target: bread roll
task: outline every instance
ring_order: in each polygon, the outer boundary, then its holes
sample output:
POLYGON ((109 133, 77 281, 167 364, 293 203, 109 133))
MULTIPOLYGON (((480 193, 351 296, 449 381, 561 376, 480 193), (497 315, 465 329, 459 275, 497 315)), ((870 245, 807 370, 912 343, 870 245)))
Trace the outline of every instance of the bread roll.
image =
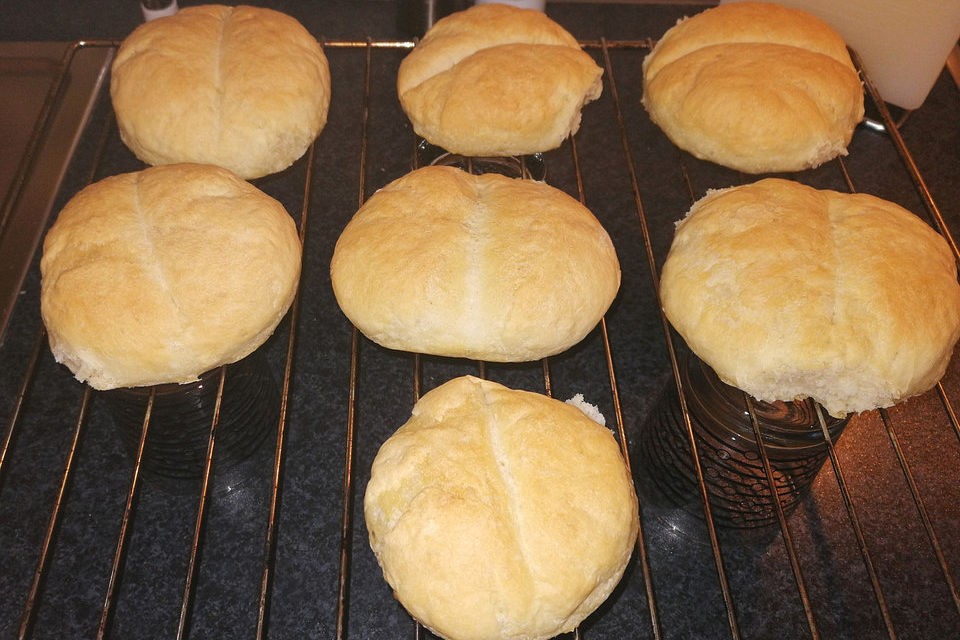
POLYGON ((330 268, 335 296, 345 315, 370 339, 388 348, 445 356, 505 362, 534 360, 558 353, 580 341, 599 321, 617 293, 620 280, 619 262, 609 236, 588 209, 560 190, 535 181, 508 178, 498 174, 472 175, 455 168, 434 166, 418 169, 382 188, 363 205, 343 231, 337 243, 330 268))
POLYGON ((98 389, 189 382, 216 366, 237 361, 252 352, 271 334, 294 298, 300 271, 300 244, 295 224, 282 205, 224 169, 207 165, 179 164, 110 177, 84 188, 67 203, 45 238, 41 266, 42 281, 41 310, 53 355, 83 381, 98 389))
POLYGON ((400 65, 397 84, 400 101, 417 134, 448 151, 467 156, 505 156, 529 154, 556 148, 579 128, 582 105, 600 96, 602 70, 571 35, 541 12, 499 4, 484 4, 447 16, 435 24, 400 65))
POLYGON ((252 179, 285 169, 303 154, 325 125, 330 98, 330 78, 327 60, 318 42, 294 18, 270 9, 241 6, 206 5, 184 8, 174 15, 142 24, 125 39, 112 66, 111 95, 122 139, 141 160, 152 165, 188 162, 215 164, 229 169, 241 178, 252 179))
POLYGON ((638 508, 632 482, 612 433, 569 405, 536 393, 512 390, 492 382, 462 376, 429 392, 415 405, 411 419, 384 443, 374 461, 363 504, 371 545, 398 600, 424 625, 447 640, 530 639, 549 638, 572 629, 605 600, 622 576, 637 538, 638 508))
POLYGON ((796 171, 814 167, 845 152, 856 126, 864 116, 862 85, 841 38, 828 25, 808 13, 770 3, 737 2, 712 8, 685 20, 668 30, 644 61, 644 89, 643 102, 651 118, 677 146, 700 158, 748 173, 796 171))
POLYGON ((812 397, 835 416, 888 406, 931 388, 943 374, 960 332, 960 291, 954 259, 944 239, 916 216, 897 205, 869 195, 823 191, 782 179, 767 179, 749 185, 711 192, 695 204, 678 229, 662 271, 661 298, 666 316, 696 354, 716 371, 722 380, 764 401, 812 397))

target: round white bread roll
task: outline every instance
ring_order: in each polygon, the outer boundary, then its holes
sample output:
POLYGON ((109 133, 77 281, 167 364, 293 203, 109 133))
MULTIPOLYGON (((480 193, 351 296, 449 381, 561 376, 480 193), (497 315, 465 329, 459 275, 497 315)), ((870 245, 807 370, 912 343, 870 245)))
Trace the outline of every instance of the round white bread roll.
POLYGON ((179 164, 110 177, 84 188, 67 203, 45 238, 41 266, 42 281, 41 310, 53 355, 83 381, 98 389, 190 382, 210 369, 239 360, 255 350, 269 337, 292 302, 300 274, 300 244, 295 224, 281 204, 224 169, 208 165, 179 164))
POLYGON ((325 125, 330 99, 330 76, 327 60, 319 44, 296 19, 270 9, 242 6, 207 5, 183 8, 179 13, 142 24, 123 41, 112 66, 111 95, 122 140, 142 160, 151 165, 187 162, 214 164, 229 169, 243 179, 252 179, 283 170, 300 158, 325 125))
POLYGON ((748 173, 786 172, 808 169, 843 154, 864 112, 862 85, 842 39, 827 24, 806 12, 769 3, 736 2, 712 8, 682 21, 666 32, 643 62, 644 88, 643 102, 651 118, 677 146, 700 158, 748 173))
POLYGON ((497 174, 473 175, 452 167, 431 166, 415 170, 379 190, 358 211, 339 237, 330 266, 335 296, 345 315, 370 339, 387 348, 437 355, 503 362, 530 361, 558 353, 582 340, 598 323, 618 292, 620 280, 619 262, 609 236, 591 212, 566 193, 540 182, 510 178, 497 174))
POLYGON ((765 402, 811 397, 836 416, 888 406, 931 388, 943 375, 960 332, 960 290, 954 258, 944 239, 915 215, 897 205, 869 195, 819 190, 786 180, 768 179, 751 184, 712 192, 697 202, 679 226, 662 271, 661 300, 667 317, 697 356, 711 366, 722 380, 765 402))
POLYGON ((582 106, 600 96, 602 69, 582 50, 573 36, 540 11, 499 4, 482 4, 450 15, 436 22, 399 66, 397 85, 400 102, 418 135, 450 152, 468 156, 505 156, 530 154, 556 148, 579 128, 582 106))
POLYGON ((396 597, 410 613, 433 632, 449 640, 540 639, 570 631, 603 602, 619 582, 633 550, 638 532, 638 506, 631 479, 612 433, 585 416, 578 408, 540 394, 514 390, 469 376, 454 379, 424 395, 414 407, 411 419, 383 444, 373 464, 364 499, 364 512, 372 548, 396 597))

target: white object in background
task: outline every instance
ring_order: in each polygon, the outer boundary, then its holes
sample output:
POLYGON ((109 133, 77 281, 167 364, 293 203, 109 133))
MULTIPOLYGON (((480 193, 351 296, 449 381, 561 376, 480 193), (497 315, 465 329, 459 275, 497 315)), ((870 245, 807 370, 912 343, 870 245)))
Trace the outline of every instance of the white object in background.
POLYGON ((544 11, 545 9, 546 0, 474 0, 474 4, 486 4, 495 3, 506 4, 521 8, 536 9, 534 10, 544 11))
MULTIPOLYGON (((960 0, 777 0, 778 4, 806 10, 830 24, 860 57, 864 70, 884 100, 906 109, 915 109, 923 103, 938 78, 950 51, 960 36, 960 0)), ((720 0, 722 4, 738 0, 720 0)))
POLYGON ((178 10, 178 0, 141 0, 140 4, 144 21, 150 21, 157 18, 169 16, 175 14, 178 10))

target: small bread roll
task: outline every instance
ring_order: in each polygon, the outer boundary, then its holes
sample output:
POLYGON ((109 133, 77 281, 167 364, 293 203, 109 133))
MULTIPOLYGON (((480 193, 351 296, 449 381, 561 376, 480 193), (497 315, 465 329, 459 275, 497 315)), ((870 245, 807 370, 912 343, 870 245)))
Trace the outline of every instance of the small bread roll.
POLYGON ((667 317, 694 352, 726 382, 765 402, 811 397, 835 416, 888 406, 931 388, 943 375, 960 332, 960 290, 954 258, 944 239, 916 216, 897 205, 869 195, 823 191, 782 179, 767 179, 749 185, 711 192, 695 204, 680 224, 662 271, 661 300, 667 317))
POLYGON ((241 6, 206 5, 184 8, 174 15, 142 24, 123 41, 112 67, 111 95, 122 139, 141 160, 152 165, 186 162, 213 164, 224 167, 245 179, 252 179, 283 170, 301 157, 325 125, 330 99, 330 76, 327 61, 319 44, 296 19, 270 9, 241 6))
POLYGON ((203 372, 244 358, 266 340, 286 312, 294 296, 300 274, 300 245, 296 226, 281 204, 222 168, 205 165, 167 165, 107 178, 83 189, 68 202, 45 238, 41 266, 42 281, 41 310, 53 355, 83 381, 97 389, 191 382, 203 372))
POLYGON ((864 112, 862 85, 842 39, 827 24, 806 12, 769 3, 736 2, 712 8, 685 20, 668 30, 644 61, 644 104, 651 118, 677 146, 700 158, 748 173, 784 172, 808 169, 847 152, 846 148, 864 112))
POLYGON ((510 178, 497 174, 473 175, 452 167, 429 166, 411 172, 378 191, 360 209, 340 235, 331 263, 331 277, 336 298, 345 315, 370 339, 388 348, 445 356, 504 362, 536 360, 565 350, 585 337, 598 323, 618 292, 620 277, 619 262, 608 234, 588 209, 563 192, 540 182, 510 178))
POLYGON ((600 96, 602 70, 569 33, 541 12, 502 4, 477 5, 439 20, 400 64, 397 85, 400 102, 418 135, 450 152, 468 156, 505 156, 530 154, 556 148, 579 128, 582 105, 600 96))
POLYGON ((605 600, 621 578, 637 539, 638 507, 632 481, 611 431, 587 418, 578 408, 536 393, 514 390, 472 377, 461 377, 446 383, 423 396, 414 407, 411 419, 384 443, 374 461, 364 500, 364 514, 372 548, 396 597, 410 613, 433 632, 449 640, 546 639, 571 630, 605 600))

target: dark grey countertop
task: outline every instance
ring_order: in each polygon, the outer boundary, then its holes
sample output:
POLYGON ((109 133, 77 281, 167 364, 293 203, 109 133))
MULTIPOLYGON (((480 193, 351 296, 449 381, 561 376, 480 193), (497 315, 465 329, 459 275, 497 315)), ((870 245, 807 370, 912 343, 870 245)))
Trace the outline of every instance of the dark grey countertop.
MULTIPOLYGON (((621 585, 580 631, 585 638, 716 638, 769 638, 813 637, 805 610, 809 609, 820 637, 869 640, 894 634, 901 638, 960 637, 960 609, 923 524, 885 425, 889 423, 914 479, 950 580, 960 578, 960 443, 936 390, 890 410, 886 423, 878 411, 854 417, 837 446, 837 458, 864 538, 859 545, 833 465, 826 463, 802 505, 788 518, 790 546, 777 527, 760 532, 718 531, 724 582, 702 521, 648 500, 640 504, 650 587, 638 552, 621 585), (787 549, 794 549, 807 595, 801 598, 787 549)), ((355 414, 350 405, 351 326, 336 307, 327 269, 337 235, 358 205, 362 181, 364 196, 409 170, 415 137, 396 100, 392 82, 406 49, 370 50, 371 87, 366 147, 361 146, 366 48, 327 48, 334 91, 329 120, 316 145, 309 195, 304 267, 284 444, 264 638, 337 637, 343 507, 353 516, 348 533, 342 637, 363 639, 414 637, 414 624, 390 594, 369 548, 362 520, 362 497, 370 465, 380 443, 408 417, 414 398, 413 357, 358 340, 355 414), (345 506, 343 490, 348 424, 353 415, 352 484, 345 506)), ((606 317, 619 406, 631 459, 671 370, 609 77, 601 99, 587 107, 576 143, 586 202, 613 236, 623 270, 622 292, 606 317)), ((100 394, 93 394, 81 429, 27 637, 44 638, 96 637, 133 470, 100 394)), ((73 439, 84 390, 43 348, 0 472, 0 638, 16 638, 73 439)), ((190 638, 255 638, 275 447, 271 437, 254 457, 250 476, 214 480, 206 510, 185 629, 190 638)), ((107 628, 109 638, 176 638, 196 519, 198 497, 144 482, 137 493, 107 628)), ((679 153, 647 118, 640 105, 642 49, 610 49, 610 61, 655 263, 662 264, 675 222, 704 191, 752 179, 679 153)), ((960 92, 945 72, 922 108, 911 114, 900 131, 953 234, 960 230, 960 92)), ((0 1, 0 41, 120 39, 141 20, 136 3, 17 3, 0 1)), ((547 11, 582 41, 640 40, 657 36, 695 6, 559 3, 547 11)), ((372 2, 264 2, 292 14, 324 40, 404 39, 397 27, 395 3, 372 2)), ((888 135, 860 127, 843 164, 857 190, 888 198, 926 217, 925 208, 888 135)), ((112 128, 108 100, 99 100, 56 199, 54 211, 89 180, 141 168, 112 128)), ((551 393, 562 400, 580 392, 611 420, 616 414, 602 335, 595 331, 582 344, 550 360, 551 393)), ((0 418, 8 425, 39 328, 36 258, 0 349, 0 418)), ((255 181, 301 221, 308 164, 304 158, 287 171, 255 181)), ((486 376, 514 387, 544 391, 542 365, 487 365, 486 376)), ((548 182, 576 196, 577 180, 569 142, 546 155, 548 182)), ((425 391, 456 375, 477 373, 476 363, 423 357, 422 382, 425 391)), ((789 177, 820 187, 846 189, 843 171, 836 162, 789 177)), ((278 380, 283 378, 289 326, 286 319, 262 351, 278 380)), ((960 400, 960 365, 954 360, 942 385, 953 406, 960 400)), ((602 63, 601 50, 587 48, 602 63)))

